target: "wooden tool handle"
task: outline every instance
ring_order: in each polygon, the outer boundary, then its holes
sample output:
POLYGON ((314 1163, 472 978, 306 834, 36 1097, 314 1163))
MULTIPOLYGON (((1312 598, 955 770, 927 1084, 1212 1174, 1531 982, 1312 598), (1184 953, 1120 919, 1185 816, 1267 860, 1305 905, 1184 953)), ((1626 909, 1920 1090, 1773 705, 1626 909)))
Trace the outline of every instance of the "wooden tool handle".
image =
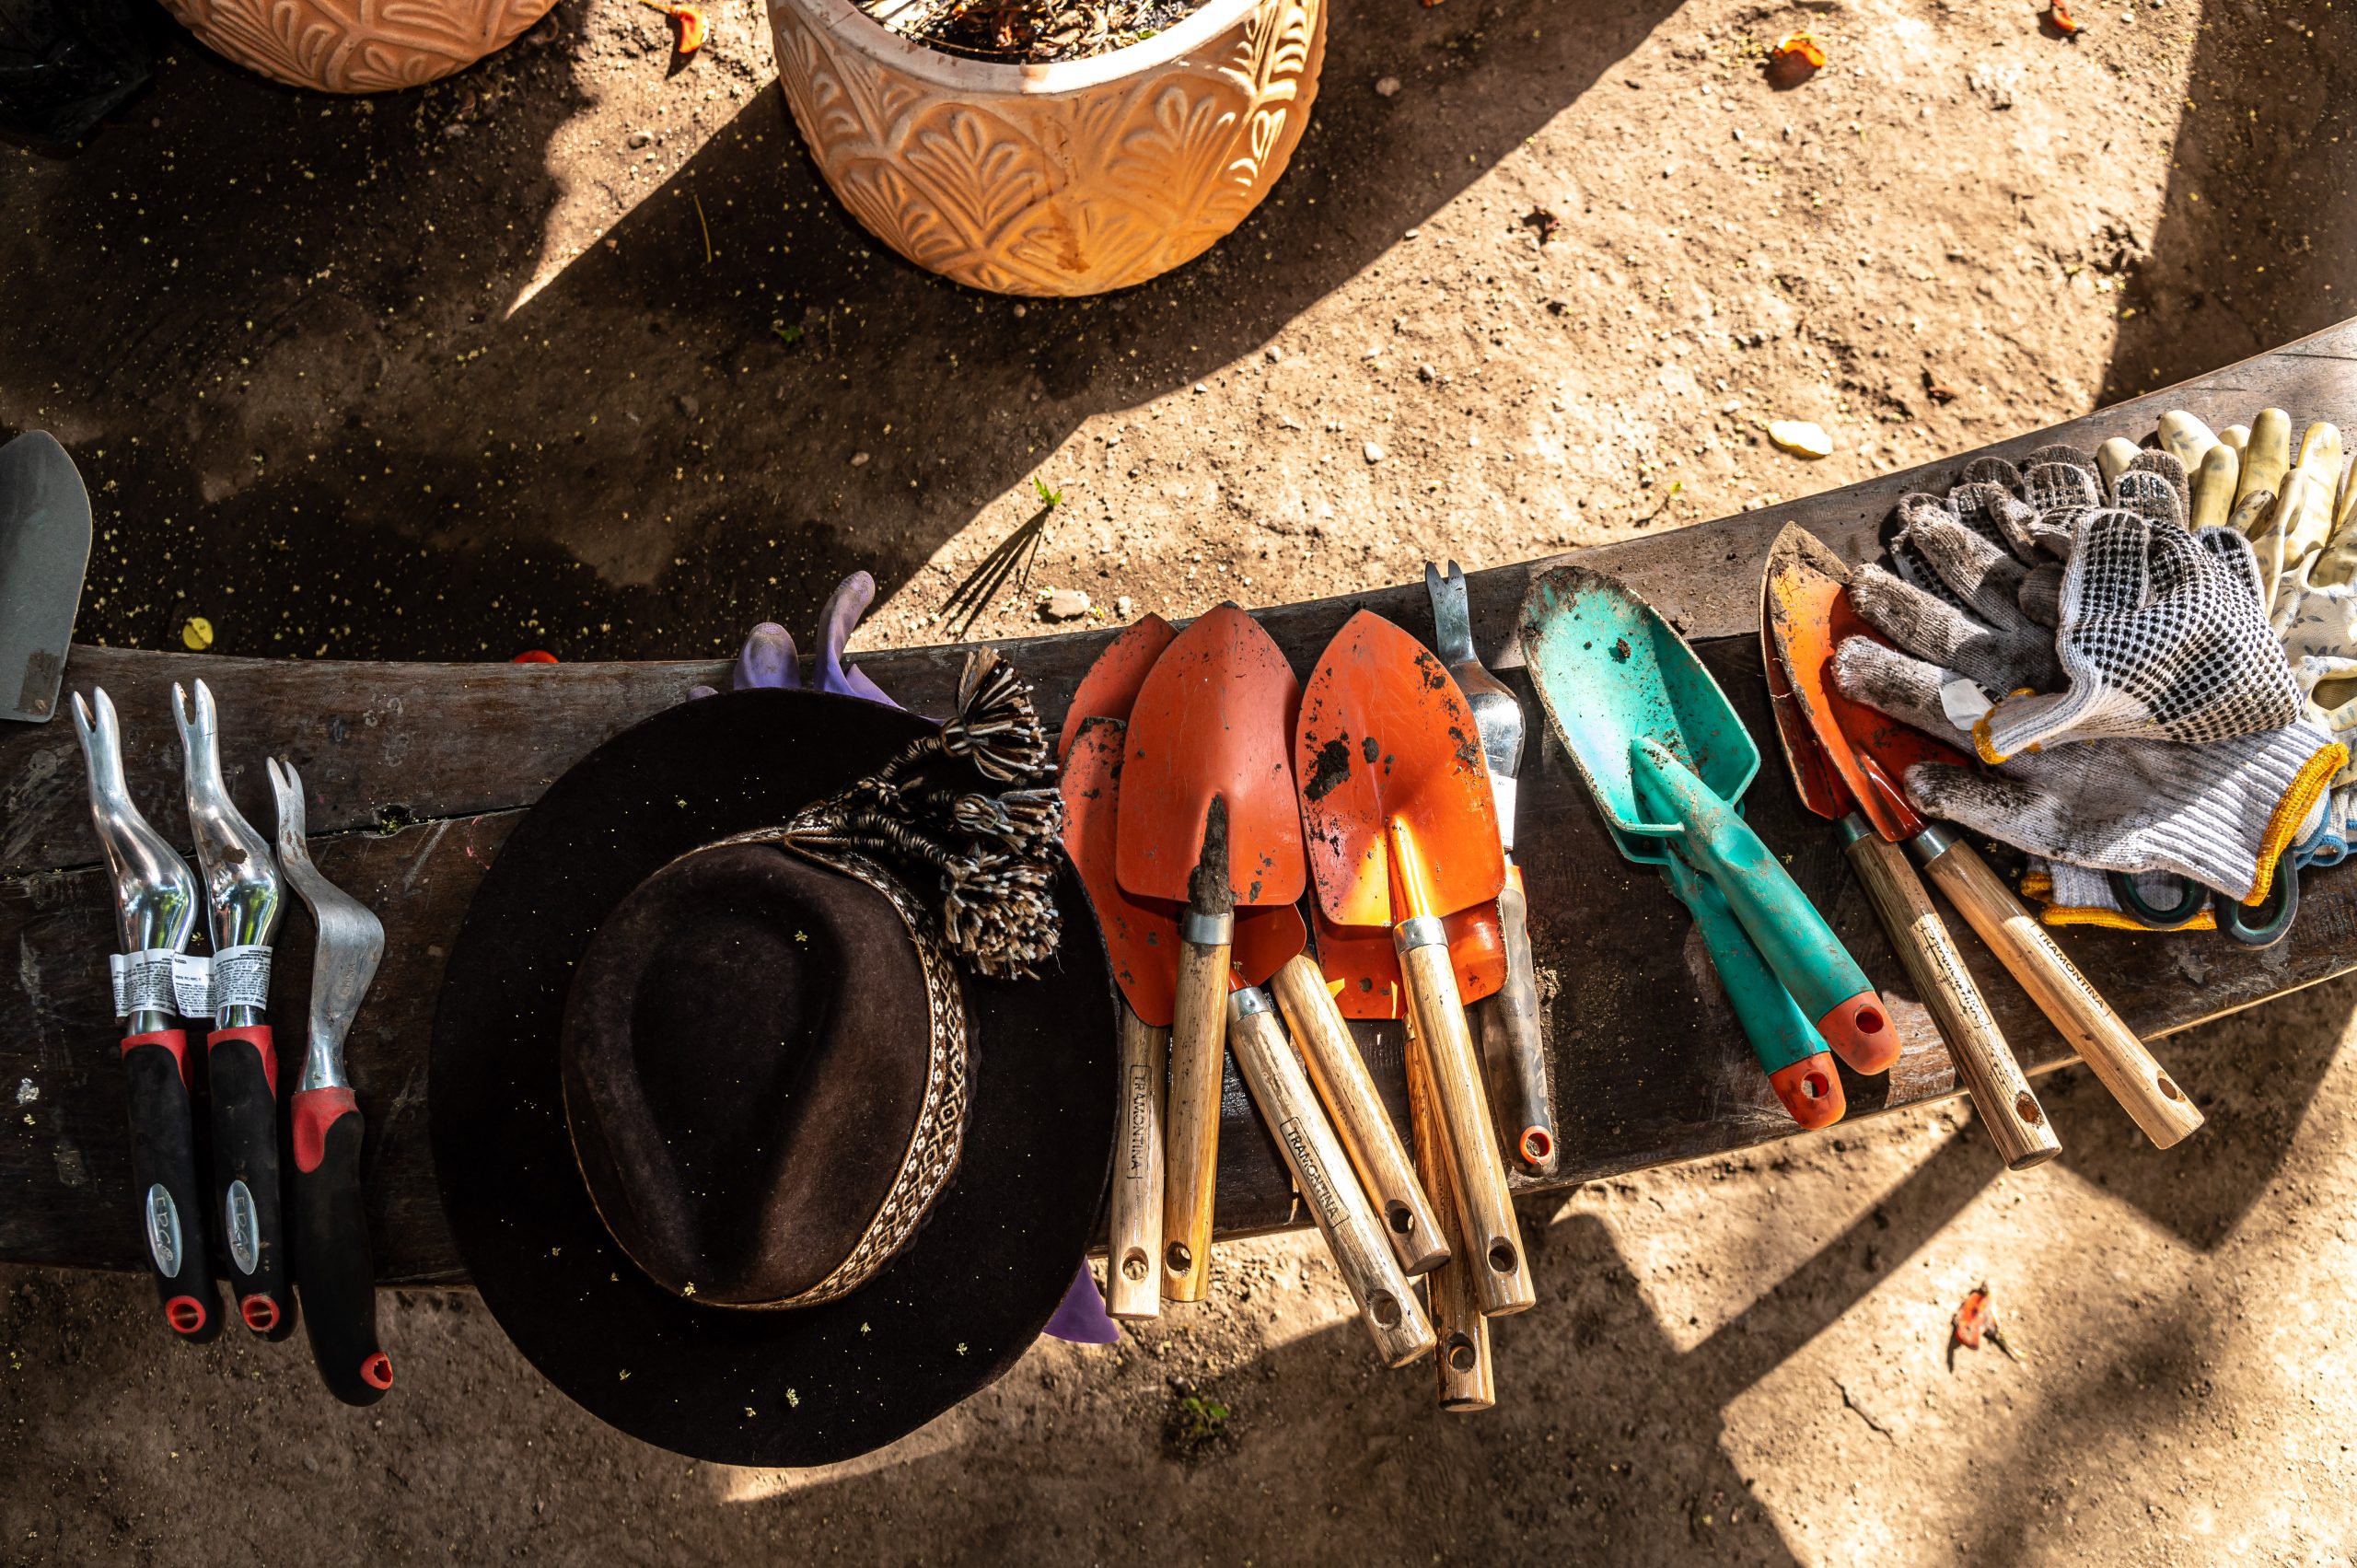
POLYGON ((2156 1146, 2172 1146, 2202 1124, 2204 1118, 2183 1089, 2163 1069, 2010 890, 1967 843, 1950 840, 1924 862, 1933 881, 1963 912, 1970 924, 2156 1146))
POLYGON ((1939 1029, 1979 1115, 2009 1168, 2018 1170, 2039 1164, 2060 1153, 2060 1143, 1904 850, 1876 836, 1861 819, 1852 819, 1860 831, 1845 851, 1917 993, 1939 1029))
POLYGON ((1434 941, 1405 948, 1399 958, 1421 1047, 1427 1058, 1464 1237, 1463 1256, 1472 1274, 1475 1295, 1485 1317, 1524 1311, 1536 1302, 1477 1058, 1445 943, 1434 941))
POLYGON ((1125 1005, 1120 1009, 1118 1057, 1120 1089, 1110 1208, 1107 1272, 1109 1310, 1115 1318, 1142 1319, 1158 1317, 1160 1301, 1159 1268, 1165 1194, 1164 1145, 1164 1099, 1169 1030, 1146 1024, 1125 1005))
POLYGON ((1298 1044, 1311 1079, 1364 1190, 1380 1214, 1394 1252, 1407 1275, 1423 1274, 1450 1257, 1434 1205, 1382 1101, 1376 1085, 1316 962, 1297 954, 1275 976, 1271 987, 1294 1040, 1298 1044))
POLYGON ((1170 1073, 1166 1129, 1166 1181, 1162 1224, 1161 1294, 1166 1300, 1194 1303, 1206 1297, 1214 1200, 1230 946, 1180 943, 1169 1046, 1170 1073))
POLYGON ((1434 1349, 1434 1335, 1310 1086, 1309 1082, 1265 994, 1248 988, 1236 993, 1229 1009, 1228 1035, 1245 1083, 1286 1159, 1299 1195, 1323 1236, 1384 1364, 1396 1368, 1434 1349))
POLYGON ((1436 1363, 1439 1403, 1446 1410, 1466 1413, 1492 1407, 1495 1399, 1494 1372, 1489 1329, 1475 1299, 1456 1216, 1445 1141, 1422 1051, 1411 1041, 1407 1056, 1407 1081, 1417 1168, 1437 1209, 1442 1236, 1453 1249, 1451 1259, 1425 1276, 1429 1310, 1437 1342, 1436 1363))

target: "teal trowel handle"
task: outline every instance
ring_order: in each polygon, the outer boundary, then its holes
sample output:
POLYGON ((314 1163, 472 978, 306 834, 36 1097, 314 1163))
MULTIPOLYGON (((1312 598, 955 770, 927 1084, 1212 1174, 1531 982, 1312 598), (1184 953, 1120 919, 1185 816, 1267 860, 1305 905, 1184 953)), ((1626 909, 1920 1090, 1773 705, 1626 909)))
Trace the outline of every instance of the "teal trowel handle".
POLYGON ((1672 852, 1663 870, 1672 890, 1690 911, 1736 1015, 1781 1101, 1803 1128, 1816 1129, 1840 1120, 1846 1104, 1833 1059, 1813 1026, 1771 970, 1716 886, 1672 852))
POLYGON ((1630 758, 1634 789, 1649 809, 1679 823, 1684 830, 1677 844, 1692 865, 1714 883, 1775 975, 1838 1056, 1863 1074, 1886 1072, 1899 1053, 1899 1038, 1874 986, 1776 857, 1736 811, 1665 748, 1643 738, 1632 744, 1630 758))

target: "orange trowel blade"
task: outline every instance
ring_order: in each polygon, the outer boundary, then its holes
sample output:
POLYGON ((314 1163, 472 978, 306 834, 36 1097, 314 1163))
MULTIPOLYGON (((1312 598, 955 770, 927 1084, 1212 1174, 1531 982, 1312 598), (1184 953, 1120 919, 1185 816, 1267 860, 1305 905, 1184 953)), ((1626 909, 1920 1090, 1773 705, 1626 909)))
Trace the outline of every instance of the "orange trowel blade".
POLYGON ((1178 634, 1169 623, 1158 615, 1150 612, 1112 638, 1081 679, 1063 720, 1058 749, 1059 758, 1070 751, 1083 724, 1089 718, 1103 717, 1128 721, 1139 690, 1154 664, 1178 634))
POLYGON ((1301 689, 1281 649, 1255 620, 1233 605, 1222 605, 1197 620, 1172 642, 1148 671, 1132 708, 1122 783, 1116 866, 1120 885, 1135 896, 1183 902, 1202 852, 1209 806, 1215 797, 1225 801, 1232 895, 1237 906, 1288 905, 1299 900, 1306 884, 1302 826, 1294 786, 1291 739, 1301 689))
POLYGON ((1461 692, 1438 658, 1402 629, 1364 610, 1347 622, 1328 646, 1303 695, 1294 748, 1311 867, 1321 911, 1338 926, 1390 926, 1415 914, 1443 915, 1496 900, 1504 884, 1504 864, 1488 771, 1476 722, 1461 692), (1403 839, 1413 848, 1415 865, 1395 865, 1394 844, 1403 839), (1408 907, 1395 906, 1395 882, 1408 907))
POLYGON ((1297 904, 1242 909, 1236 912, 1230 965, 1248 985, 1264 985, 1283 965, 1307 947, 1307 931, 1297 904))
POLYGON ((1971 761, 1963 752, 1840 693, 1834 683, 1833 658, 1840 642, 1856 635, 1887 642, 1856 613, 1848 598, 1848 566, 1816 538, 1794 524, 1782 531, 1771 553, 1764 608, 1793 695, 1844 786, 1882 838, 1898 843, 1922 833, 1926 823, 1906 800, 1899 787, 1910 766, 1927 761, 1969 768, 1971 761))
POLYGON ((1063 763, 1060 784, 1065 809, 1064 845, 1079 874, 1104 937, 1114 977, 1132 1010, 1145 1023, 1159 1028, 1170 1027, 1178 949, 1178 906, 1133 898, 1120 888, 1114 871, 1120 785, 1125 748, 1124 726, 1118 720, 1098 718, 1082 726, 1063 763))
MULTIPOLYGON (((1394 1019, 1404 1016, 1404 995, 1392 932, 1386 928, 1341 927, 1329 923, 1319 911, 1315 915, 1318 963, 1327 979, 1334 987, 1339 1009, 1347 1018, 1394 1019)), ((1501 925, 1494 901, 1455 912, 1443 920, 1461 1001, 1469 1005, 1496 993, 1504 987, 1506 967, 1501 925)))

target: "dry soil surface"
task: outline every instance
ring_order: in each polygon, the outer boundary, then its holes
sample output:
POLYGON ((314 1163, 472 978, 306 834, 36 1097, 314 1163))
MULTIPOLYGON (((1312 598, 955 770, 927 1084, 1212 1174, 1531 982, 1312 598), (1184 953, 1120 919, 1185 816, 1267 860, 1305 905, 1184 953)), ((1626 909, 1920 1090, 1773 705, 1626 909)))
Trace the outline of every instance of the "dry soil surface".
MULTIPOLYGON (((198 616, 224 653, 477 658, 542 646, 568 659, 724 652, 765 615, 802 627, 837 575, 865 565, 885 588, 867 642, 938 641, 954 588, 1054 491, 1028 575, 983 608, 976 634, 1036 629, 1048 588, 1085 590, 1091 619, 1314 597, 1413 577, 1428 554, 1484 565, 1683 523, 1975 446, 2252 353, 2343 316, 2357 276, 2349 6, 2184 0, 2081 8, 2082 38, 2056 37, 2027 4, 1340 0, 1315 120, 1274 200, 1236 236, 1175 276, 1101 301, 1016 303, 931 280, 870 242, 818 186, 783 108, 758 7, 720 0, 705 52, 670 60, 660 17, 628 0, 567 0, 522 44, 435 88, 357 103, 279 91, 179 41, 153 89, 70 155, 0 148, 0 431, 54 430, 91 477, 102 525, 82 630, 99 641, 179 647, 198 616), (1803 26, 1826 41, 1830 68, 1787 92, 1762 79, 1762 47, 1803 26), (1821 423, 1837 450, 1809 465, 1766 443, 1766 420, 1821 423)), ((1445 1419, 1424 1372, 1379 1374, 1314 1240, 1226 1249, 1217 1300, 1100 1353, 1043 1343, 1004 1384, 886 1456, 819 1477, 694 1467, 598 1427, 538 1380, 469 1295, 389 1298, 402 1388, 366 1415, 332 1406, 294 1347, 162 1345, 143 1281, 0 1272, 0 1554, 20 1562, 709 1559, 1773 1562, 2344 1561, 2357 1546, 2349 1434, 2351 1035, 2357 984, 2338 982, 2168 1043, 2212 1121, 2183 1149, 2155 1154, 2076 1072, 2046 1090, 2070 1155, 2007 1178, 1961 1109, 1846 1126, 1744 1159, 1631 1177, 1529 1214, 1542 1307, 1499 1328, 1500 1409, 1445 1419), (1945 1351, 1950 1314, 1985 1279, 2021 1359, 1945 1351)))

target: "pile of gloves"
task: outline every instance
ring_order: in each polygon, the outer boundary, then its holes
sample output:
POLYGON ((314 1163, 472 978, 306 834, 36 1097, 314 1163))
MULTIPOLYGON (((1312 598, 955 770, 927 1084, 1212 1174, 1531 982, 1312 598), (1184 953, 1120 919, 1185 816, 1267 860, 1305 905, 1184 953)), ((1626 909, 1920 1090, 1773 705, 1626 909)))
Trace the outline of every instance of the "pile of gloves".
POLYGON ((2290 416, 2273 409, 2219 434, 2182 412, 2165 415, 2149 446, 2111 439, 2096 453, 2049 446, 2021 463, 1977 459, 1948 494, 1906 496, 1888 557, 1854 573, 1851 597, 1860 615, 1888 642, 1854 636, 1837 650, 1836 679, 1844 694, 1978 755, 1982 767, 1918 764, 1904 782, 1918 809, 2020 849, 2031 859, 2023 885, 2052 924, 2091 923, 2135 929, 2220 929, 2252 947, 2280 939, 2295 902, 2297 868, 2346 855, 2357 792, 2350 739, 2357 731, 2357 489, 2334 425, 2312 424, 2294 452, 2290 416))

